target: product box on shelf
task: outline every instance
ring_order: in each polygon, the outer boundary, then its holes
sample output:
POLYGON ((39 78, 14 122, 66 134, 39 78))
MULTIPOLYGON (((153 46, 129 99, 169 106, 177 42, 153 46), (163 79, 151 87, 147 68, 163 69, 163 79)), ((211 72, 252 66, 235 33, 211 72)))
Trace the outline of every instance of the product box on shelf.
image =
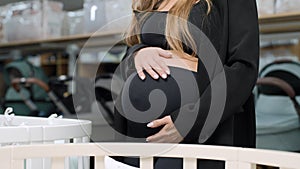
POLYGON ((85 0, 84 3, 84 16, 83 18, 84 28, 83 28, 85 33, 93 33, 97 31, 122 31, 127 28, 129 24, 131 19, 132 9, 131 10, 132 1, 130 0, 85 0))
POLYGON ((4 37, 8 42, 15 41, 29 40, 33 40, 51 37, 57 37, 61 35, 61 28, 63 16, 62 7, 63 9, 63 4, 59 2, 49 1, 29 0, 31 1, 26 1, 8 4, 6 7, 7 11, 4 21, 3 20, 4 37))
POLYGON ((255 1, 257 2, 258 15, 261 16, 267 15, 271 15, 275 13, 275 0, 259 0, 255 1))
POLYGON ((132 0, 106 0, 105 9, 107 21, 107 25, 106 28, 113 31, 117 31, 121 29, 125 29, 129 26, 131 19, 132 10, 131 6, 132 4, 132 0))
POLYGON ((300 12, 300 1, 298 0, 276 0, 276 13, 287 13, 300 12))
POLYGON ((43 19, 44 22, 43 25, 45 32, 45 36, 48 37, 57 37, 61 36, 62 25, 64 16, 63 8, 63 4, 61 2, 53 1, 44 1, 43 8, 44 9, 43 14, 44 14, 43 19))
POLYGON ((7 10, 6 12, 6 7, 4 6, 0 6, 0 43, 4 41, 3 28, 3 23, 7 10))
POLYGON ((83 32, 83 23, 84 11, 82 10, 76 10, 78 11, 73 11, 65 12, 64 17, 62 29, 62 35, 71 35, 82 34, 83 32))
POLYGON ((103 27, 106 23, 105 8, 105 0, 85 0, 84 3, 84 33, 93 33, 97 31, 103 27))

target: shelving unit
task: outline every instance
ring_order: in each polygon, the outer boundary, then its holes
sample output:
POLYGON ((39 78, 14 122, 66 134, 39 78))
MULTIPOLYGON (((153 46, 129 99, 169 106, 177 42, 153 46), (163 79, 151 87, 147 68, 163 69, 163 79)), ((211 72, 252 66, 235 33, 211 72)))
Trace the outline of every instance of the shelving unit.
MULTIPOLYGON (((119 31, 108 31, 98 32, 94 34, 86 34, 80 35, 66 36, 58 38, 54 38, 38 40, 16 42, 4 43, 0 43, 0 56, 6 55, 10 54, 12 50, 21 50, 23 55, 34 54, 43 52, 56 51, 65 51, 67 47, 71 45, 75 45, 81 48, 83 47, 87 41, 89 41, 88 46, 84 47, 93 47, 106 46, 113 45, 122 40, 123 31, 121 30, 119 31)), ((259 17, 259 21, 261 36, 262 41, 280 40, 285 39, 300 38, 300 12, 296 13, 277 14, 259 17)))
POLYGON ((53 75, 53 71, 57 71, 56 75, 68 74, 71 75, 74 70, 74 67, 76 63, 76 58, 82 49, 92 51, 97 51, 101 47, 110 47, 122 44, 123 31, 103 31, 101 32, 97 32, 93 34, 85 34, 81 35, 65 36, 58 38, 53 38, 37 40, 28 41, 24 41, 5 43, 0 44, 0 58, 9 58, 13 55, 16 50, 20 52, 24 56, 41 54, 50 53, 55 53, 57 56, 57 60, 53 62, 44 62, 42 61, 41 65, 48 74, 53 75), (62 53, 67 54, 69 59, 67 60, 61 57, 62 53), (69 68, 66 68, 68 64, 69 68))
POLYGON ((5 43, 0 43, 0 55, 5 55, 10 54, 10 52, 17 49, 18 50, 22 51, 22 54, 27 55, 45 52, 56 51, 65 51, 69 45, 75 45, 81 48, 84 46, 89 48, 103 46, 108 46, 113 45, 119 43, 122 39, 122 31, 104 31, 102 32, 98 32, 94 34, 88 34, 68 36, 65 36, 58 38, 43 39, 39 40, 25 41, 5 43), (85 46, 85 45, 88 40, 88 46, 85 46))
MULTIPOLYGON (((117 31, 108 31, 98 32, 94 34, 86 34, 69 36, 65 36, 58 38, 43 39, 39 40, 25 41, 5 43, 0 43, 0 58, 3 57, 9 58, 15 50, 19 50, 24 56, 37 54, 49 52, 64 52, 68 54, 72 57, 76 57, 80 51, 83 47, 89 50, 98 50, 99 47, 111 46, 116 44, 120 44, 122 40, 123 30, 117 31)), ((300 12, 295 13, 277 14, 272 15, 259 17, 260 35, 261 44, 271 43, 275 42, 280 41, 284 44, 290 43, 292 39, 296 40, 300 39, 300 12)), ((75 62, 70 58, 67 64, 66 61, 55 63, 53 64, 62 64, 67 65, 75 62)), ((300 55, 300 45, 298 48, 293 49, 296 53, 300 55)), ((50 64, 47 65, 49 68, 50 64)), ((69 68, 69 70, 73 68, 69 68)))
POLYGON ((259 18, 260 28, 260 32, 263 34, 277 33, 288 32, 299 32, 300 30, 300 12, 296 13, 293 13, 277 14, 265 16, 263 16, 259 18))
POLYGON ((278 14, 263 16, 259 18, 260 32, 260 36, 261 46, 264 47, 269 46, 269 48, 273 48, 275 46, 279 47, 279 46, 283 49, 289 49, 293 54, 298 56, 300 60, 300 45, 299 41, 300 37, 300 12, 293 12, 295 13, 290 13, 278 14))
POLYGON ((260 31, 261 35, 260 38, 262 42, 266 42, 282 40, 299 39, 300 39, 300 12, 296 12, 298 13, 292 13, 278 14, 263 16, 259 18, 260 31))

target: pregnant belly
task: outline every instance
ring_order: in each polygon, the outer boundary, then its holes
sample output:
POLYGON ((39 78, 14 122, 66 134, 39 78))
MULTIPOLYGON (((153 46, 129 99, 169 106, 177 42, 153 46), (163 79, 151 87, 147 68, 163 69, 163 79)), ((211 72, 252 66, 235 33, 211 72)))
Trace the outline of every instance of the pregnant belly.
POLYGON ((158 80, 152 79, 148 74, 145 80, 141 80, 136 73, 131 74, 125 83, 121 95, 121 99, 122 113, 125 118, 128 119, 127 127, 128 135, 133 137, 144 138, 157 132, 160 129, 150 129, 146 127, 146 124, 154 120, 177 112, 180 108, 182 106, 189 103, 193 103, 197 101, 199 97, 198 86, 193 72, 185 69, 174 67, 170 67, 171 75, 166 79, 159 78, 158 80))

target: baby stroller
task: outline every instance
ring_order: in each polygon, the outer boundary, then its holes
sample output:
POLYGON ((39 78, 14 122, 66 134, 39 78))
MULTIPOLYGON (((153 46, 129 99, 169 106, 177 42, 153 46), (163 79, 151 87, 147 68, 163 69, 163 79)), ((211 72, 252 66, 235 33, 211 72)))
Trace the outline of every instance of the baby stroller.
POLYGON ((300 63, 289 60, 279 60, 266 65, 260 72, 257 84, 256 116, 257 128, 257 147, 260 148, 272 149, 288 151, 300 151, 300 105, 299 107, 300 99, 300 63))
POLYGON ((38 79, 48 84, 49 79, 44 73, 42 69, 33 65, 24 59, 20 59, 12 62, 8 64, 4 67, 4 78, 5 82, 8 87, 5 94, 3 106, 4 108, 9 107, 13 107, 15 112, 14 113, 18 115, 33 116, 47 116, 49 112, 53 109, 54 105, 48 97, 46 92, 39 86, 35 84, 34 85, 26 86, 21 87, 17 92, 11 82, 14 78, 29 78, 33 77, 38 79), (39 113, 31 108, 24 104, 24 100, 28 99, 33 101, 37 108, 40 112, 39 113))
POLYGON ((18 60, 6 65, 4 73, 5 79, 9 87, 6 93, 4 107, 14 107, 15 114, 19 115, 34 116, 47 117, 54 113, 65 115, 63 114, 73 114, 84 111, 86 112, 90 111, 90 106, 91 104, 89 90, 86 90, 92 88, 82 84, 88 80, 84 79, 74 79, 70 77, 65 76, 61 76, 57 78, 53 78, 49 79, 44 73, 41 68, 34 66, 26 60, 18 60), (77 91, 74 95, 68 92, 68 83, 74 80, 76 81, 77 91), (73 97, 80 98, 75 100, 76 104, 74 104, 73 97))
POLYGON ((21 87, 24 86, 29 86, 36 85, 43 89, 48 95, 48 96, 55 105, 56 106, 60 113, 57 113, 58 111, 54 111, 53 113, 62 114, 70 114, 70 112, 65 106, 62 102, 50 88, 47 84, 39 79, 35 78, 16 78, 12 79, 11 83, 16 92, 18 92, 20 96, 23 100, 24 102, 31 111, 33 116, 34 115, 42 116, 39 111, 38 108, 33 102, 30 98, 26 98, 21 91, 21 87))

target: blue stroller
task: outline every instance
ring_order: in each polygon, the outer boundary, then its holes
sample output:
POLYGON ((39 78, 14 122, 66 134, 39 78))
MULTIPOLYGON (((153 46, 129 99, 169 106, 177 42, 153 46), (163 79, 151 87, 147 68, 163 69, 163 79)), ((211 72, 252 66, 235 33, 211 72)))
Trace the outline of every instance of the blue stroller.
POLYGON ((257 94, 256 107, 257 139, 257 147, 259 148, 280 150, 287 151, 300 151, 300 105, 299 107, 300 99, 300 63, 289 60, 278 60, 267 65, 261 70, 257 84, 256 90, 257 94))

